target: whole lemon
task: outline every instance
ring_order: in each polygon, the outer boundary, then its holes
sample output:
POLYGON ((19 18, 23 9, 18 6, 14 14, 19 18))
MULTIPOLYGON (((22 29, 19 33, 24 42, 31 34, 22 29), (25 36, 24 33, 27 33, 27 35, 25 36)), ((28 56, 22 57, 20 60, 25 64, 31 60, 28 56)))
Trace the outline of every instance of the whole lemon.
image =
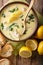
POLYGON ((38 49, 38 51, 39 55, 43 55, 43 42, 42 40, 39 44, 38 49))
POLYGON ((43 25, 39 27, 37 32, 37 36, 39 39, 43 39, 43 25))

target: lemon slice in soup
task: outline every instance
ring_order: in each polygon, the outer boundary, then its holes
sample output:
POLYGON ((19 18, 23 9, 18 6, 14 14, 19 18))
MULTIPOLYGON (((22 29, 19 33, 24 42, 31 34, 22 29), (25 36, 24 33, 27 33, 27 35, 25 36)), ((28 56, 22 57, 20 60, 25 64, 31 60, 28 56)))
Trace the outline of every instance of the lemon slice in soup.
POLYGON ((19 11, 16 11, 11 15, 9 19, 9 23, 10 23, 18 19, 19 17, 23 12, 21 10, 17 10, 19 11))

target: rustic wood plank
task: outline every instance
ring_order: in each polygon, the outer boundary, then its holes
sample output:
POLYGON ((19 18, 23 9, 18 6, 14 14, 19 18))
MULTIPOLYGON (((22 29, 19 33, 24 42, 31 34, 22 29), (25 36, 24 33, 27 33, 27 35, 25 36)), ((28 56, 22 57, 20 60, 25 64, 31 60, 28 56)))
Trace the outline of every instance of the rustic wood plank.
POLYGON ((34 6, 35 10, 36 8, 38 12, 43 13, 43 0, 36 0, 34 6))
POLYGON ((31 63, 31 58, 27 59, 21 58, 19 55, 17 58, 16 64, 17 63, 16 65, 30 65, 31 63))
POLYGON ((34 65, 39 65, 38 58, 36 54, 33 58, 32 56, 32 59, 30 60, 32 60, 31 64, 34 65))
MULTIPOLYGON (((36 10, 42 14, 43 14, 43 0, 35 0, 34 6, 33 6, 36 10)), ((31 0, 25 0, 29 2, 31 0)))
POLYGON ((7 1, 9 0, 3 0, 3 6, 7 1))
POLYGON ((16 56, 12 55, 13 56, 9 57, 9 59, 11 63, 11 65, 16 65, 16 56))
POLYGON ((38 60, 37 58, 38 62, 38 65, 43 65, 43 56, 38 55, 38 60))
POLYGON ((2 5, 2 0, 0 0, 0 8, 2 5))
POLYGON ((33 53, 31 60, 31 64, 29 65, 43 65, 43 56, 40 56, 36 51, 34 52, 33 53))
POLYGON ((35 52, 33 52, 32 55, 31 60, 31 64, 29 65, 38 65, 37 53, 35 52))

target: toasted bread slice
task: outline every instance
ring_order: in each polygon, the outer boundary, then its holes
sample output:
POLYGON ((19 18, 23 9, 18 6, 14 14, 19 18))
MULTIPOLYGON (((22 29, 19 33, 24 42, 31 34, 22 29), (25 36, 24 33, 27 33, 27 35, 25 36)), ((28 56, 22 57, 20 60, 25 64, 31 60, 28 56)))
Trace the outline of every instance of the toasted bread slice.
POLYGON ((6 44, 2 49, 1 54, 2 57, 8 57, 12 55, 13 48, 12 47, 10 44, 6 44))
POLYGON ((1 53, 1 44, 0 46, 0 55, 1 53))
POLYGON ((2 45, 4 45, 6 41, 4 36, 0 33, 0 45, 4 46, 2 45))
POLYGON ((0 61, 0 65, 10 65, 10 61, 7 59, 1 59, 0 61))

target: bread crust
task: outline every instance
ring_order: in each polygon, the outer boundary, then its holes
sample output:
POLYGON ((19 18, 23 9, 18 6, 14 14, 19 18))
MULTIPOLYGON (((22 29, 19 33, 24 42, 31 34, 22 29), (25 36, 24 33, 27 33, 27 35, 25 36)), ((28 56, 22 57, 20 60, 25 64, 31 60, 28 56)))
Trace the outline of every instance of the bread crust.
POLYGON ((1 53, 1 57, 10 57, 12 54, 13 49, 11 45, 6 43, 6 44, 2 49, 1 53))
MULTIPOLYGON (((7 60, 8 65, 10 65, 10 61, 7 59, 5 58, 0 60, 0 64, 3 63, 4 63, 4 60, 6 62, 7 60)), ((3 64, 3 65, 4 65, 5 64, 3 64)))
POLYGON ((0 33, 0 45, 2 45, 3 46, 6 42, 6 40, 4 36, 0 33))

